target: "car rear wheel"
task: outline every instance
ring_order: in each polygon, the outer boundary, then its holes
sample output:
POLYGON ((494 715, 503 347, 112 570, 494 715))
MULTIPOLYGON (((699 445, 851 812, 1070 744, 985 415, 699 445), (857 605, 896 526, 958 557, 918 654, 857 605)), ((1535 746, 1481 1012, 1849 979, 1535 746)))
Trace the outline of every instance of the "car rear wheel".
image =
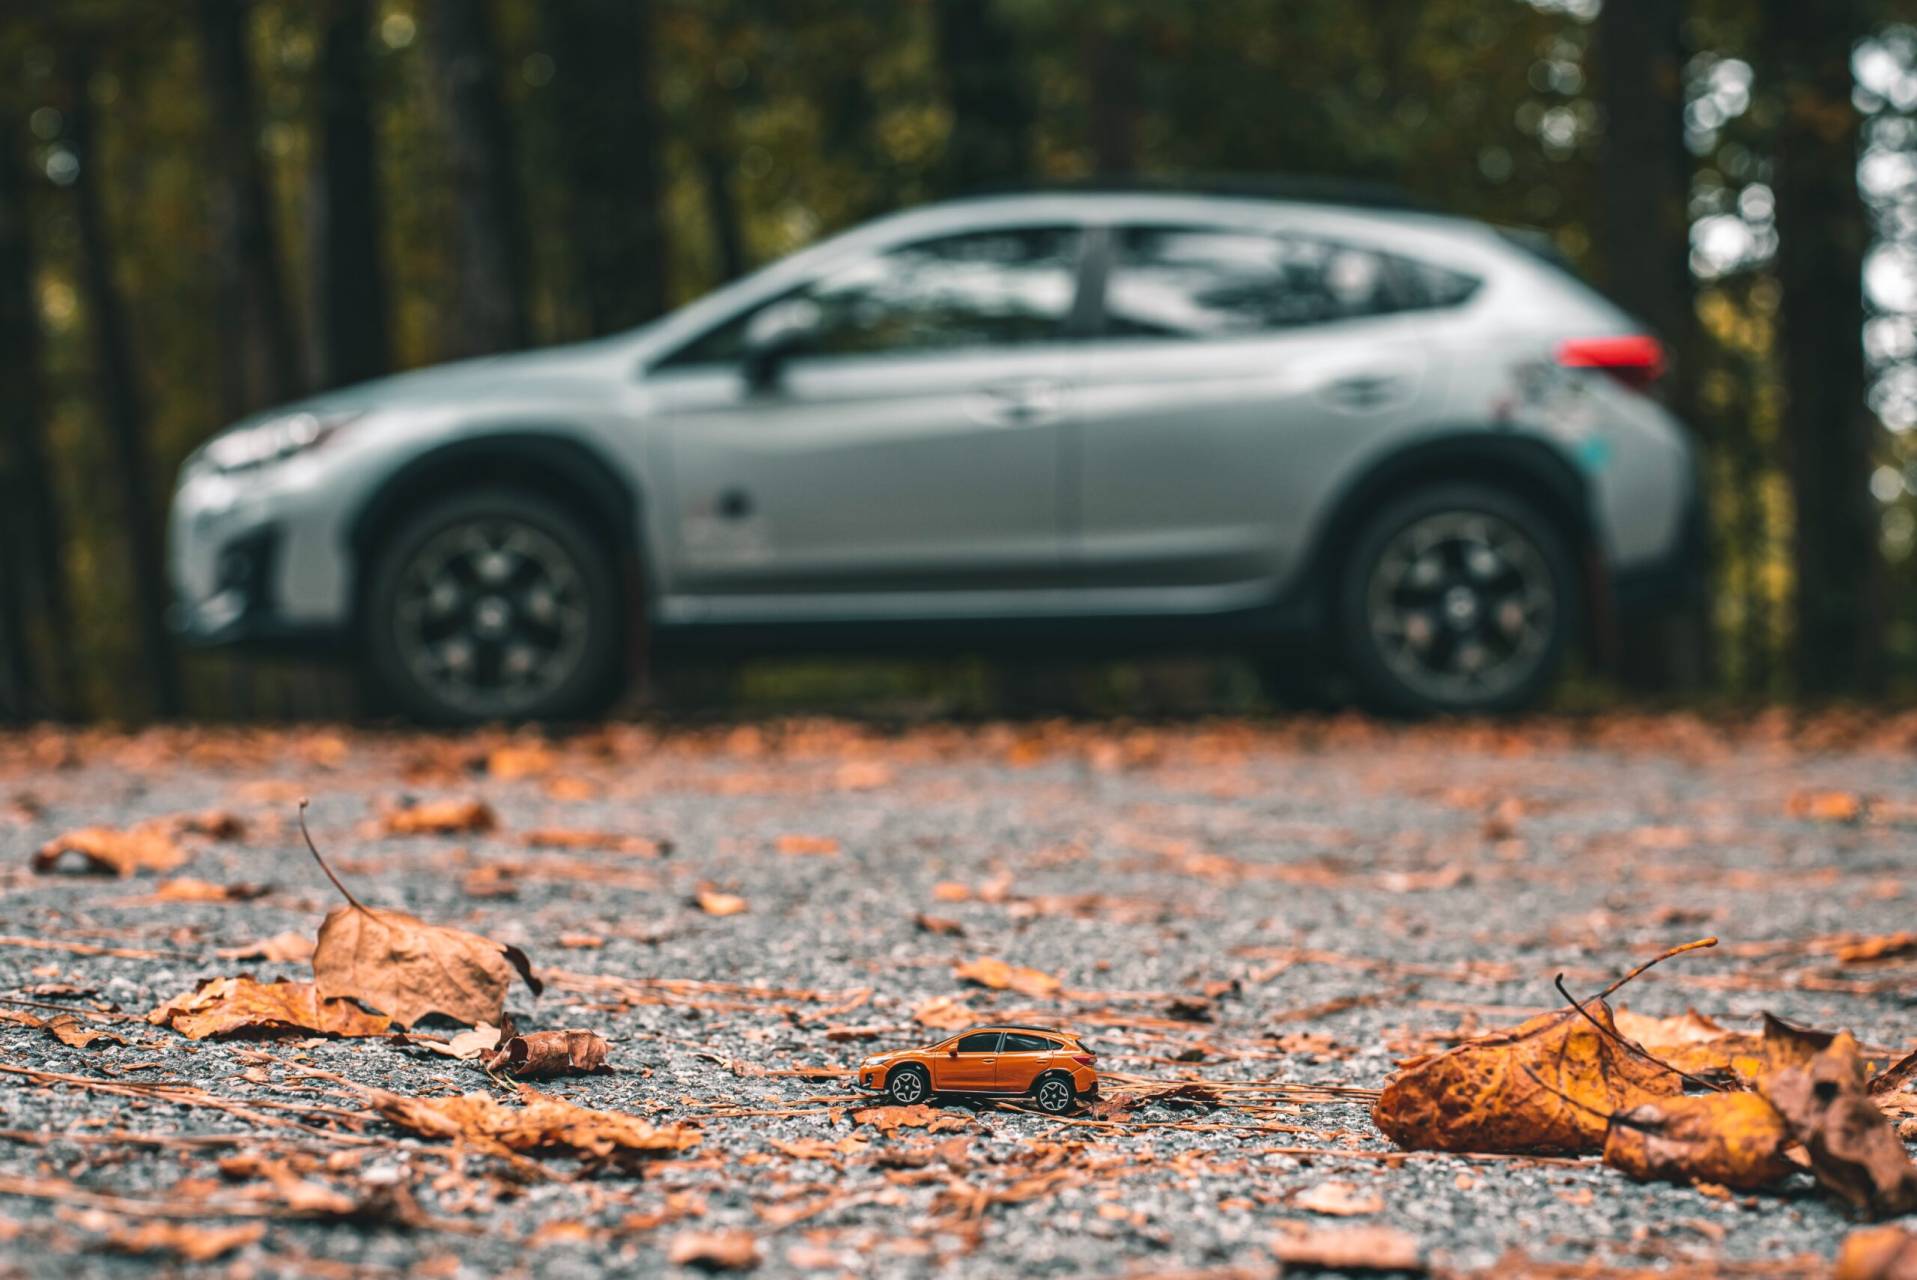
POLYGON ((1070 1110, 1076 1101, 1075 1089, 1070 1079, 1062 1075, 1051 1075, 1039 1079, 1033 1087, 1032 1096, 1039 1109, 1050 1114, 1062 1114, 1070 1110))
POLYGON ((1473 714, 1517 709, 1539 698, 1562 664, 1577 612, 1576 577, 1570 552, 1554 527, 1526 503, 1486 485, 1438 485, 1392 503, 1363 526, 1355 540, 1342 577, 1338 618, 1350 667, 1371 702, 1385 710, 1417 714, 1473 714))
POLYGON ((930 1092, 929 1085, 925 1072, 920 1068, 913 1066, 906 1066, 895 1069, 887 1081, 886 1092, 891 1102, 900 1105, 912 1105, 924 1101, 930 1092))
POLYGON ((623 607, 611 555, 584 526, 556 504, 536 495, 492 489, 445 499, 427 506, 388 537, 371 566, 361 625, 368 671, 380 690, 408 714, 437 723, 562 719, 597 713, 615 691, 621 659, 623 607))

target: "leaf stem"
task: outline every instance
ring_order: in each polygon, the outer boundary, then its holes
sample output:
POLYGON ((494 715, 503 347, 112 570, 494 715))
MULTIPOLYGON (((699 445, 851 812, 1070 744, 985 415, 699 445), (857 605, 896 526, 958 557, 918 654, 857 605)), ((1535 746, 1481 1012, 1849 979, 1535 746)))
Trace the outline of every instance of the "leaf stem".
POLYGON ((1642 963, 1596 995, 1598 999, 1606 998, 1653 966, 1677 955, 1694 950, 1717 946, 1718 939, 1714 936, 1686 943, 1668 950, 1642 963))
MULTIPOLYGON (((1553 981, 1557 989, 1579 1014, 1586 1018, 1600 1033, 1612 1040, 1629 1052, 1639 1056, 1662 1069, 1669 1071, 1684 1080, 1714 1092, 1724 1091, 1723 1087, 1687 1073, 1656 1057, 1634 1042, 1627 1040, 1611 1028, 1607 1027, 1586 1009, 1583 1003, 1571 996, 1564 984, 1563 975, 1559 973, 1553 981)), ((1602 996, 1594 997, 1602 1002, 1602 996)))
POLYGON ((369 911, 342 882, 324 860, 316 847, 307 827, 305 813, 309 803, 308 798, 302 797, 299 803, 298 819, 301 832, 307 846, 313 857, 326 877, 345 898, 352 907, 363 912, 369 911))

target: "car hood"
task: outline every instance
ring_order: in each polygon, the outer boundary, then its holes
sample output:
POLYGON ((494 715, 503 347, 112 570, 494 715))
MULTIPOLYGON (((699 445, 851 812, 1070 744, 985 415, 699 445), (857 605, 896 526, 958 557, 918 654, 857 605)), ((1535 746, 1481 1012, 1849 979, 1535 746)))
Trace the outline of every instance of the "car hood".
POLYGON ((359 413, 396 408, 463 406, 521 400, 561 402, 604 398, 633 381, 638 367, 639 336, 634 332, 609 338, 542 349, 469 359, 418 369, 330 391, 256 416, 261 419, 291 412, 323 414, 359 413))

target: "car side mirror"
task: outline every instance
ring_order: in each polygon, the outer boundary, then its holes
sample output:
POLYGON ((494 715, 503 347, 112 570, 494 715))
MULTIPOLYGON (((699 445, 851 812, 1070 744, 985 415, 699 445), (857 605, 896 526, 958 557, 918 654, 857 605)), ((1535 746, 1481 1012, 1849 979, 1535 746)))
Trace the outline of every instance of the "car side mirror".
POLYGON ((948 1050, 948 1056, 957 1057, 959 1052, 956 1046, 948 1050))
POLYGON ((822 330, 823 318, 818 305, 806 299, 794 298, 763 307, 748 323, 743 336, 744 349, 743 372, 748 387, 755 392, 768 391, 779 383, 786 362, 812 345, 822 330))

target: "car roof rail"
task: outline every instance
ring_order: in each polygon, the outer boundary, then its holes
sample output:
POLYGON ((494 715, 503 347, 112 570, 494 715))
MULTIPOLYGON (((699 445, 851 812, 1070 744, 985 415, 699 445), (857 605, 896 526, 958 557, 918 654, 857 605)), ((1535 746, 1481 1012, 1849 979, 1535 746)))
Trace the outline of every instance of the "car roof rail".
POLYGON ((1328 174, 1123 175, 1020 184, 993 184, 964 190, 961 196, 993 196, 1059 194, 1152 194, 1233 197, 1439 214, 1446 212, 1402 188, 1387 182, 1349 179, 1328 174))

